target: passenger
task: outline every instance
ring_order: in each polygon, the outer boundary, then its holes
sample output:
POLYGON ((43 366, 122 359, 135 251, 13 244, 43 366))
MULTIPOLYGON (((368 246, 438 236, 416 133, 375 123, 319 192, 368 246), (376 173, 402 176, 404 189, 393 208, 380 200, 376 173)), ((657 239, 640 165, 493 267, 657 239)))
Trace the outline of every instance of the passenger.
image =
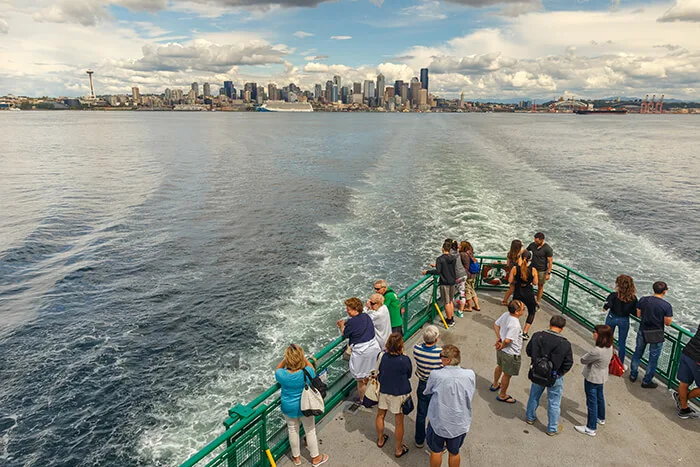
POLYGON ((530 252, 526 250, 521 253, 520 260, 520 264, 513 267, 510 272, 509 281, 514 287, 513 299, 521 301, 526 305, 528 312, 524 329, 523 337, 525 340, 529 339, 529 330, 534 320, 537 308, 537 304, 534 296, 533 285, 538 285, 538 275, 536 269, 530 265, 530 252))
POLYGON ((566 319, 562 316, 557 315, 550 318, 549 330, 536 332, 526 347, 527 356, 531 357, 532 361, 529 377, 532 382, 526 412, 526 422, 531 425, 536 422, 536 413, 542 393, 547 389, 548 407, 548 419, 547 434, 552 437, 562 432, 559 424, 560 410, 564 381, 564 376, 571 368, 573 364, 573 357, 571 345, 561 334, 566 324, 566 319), (551 374, 545 375, 536 371, 540 368, 546 368, 551 366, 551 374), (550 380, 547 386, 536 383, 532 379, 539 381, 543 377, 550 380))
POLYGON ((452 467, 459 466, 461 458, 460 449, 470 428, 472 417, 472 401, 476 387, 476 377, 473 370, 460 368, 461 355, 459 349, 453 345, 446 345, 442 348, 441 359, 444 367, 431 372, 424 393, 432 396, 428 410, 428 416, 429 422, 427 430, 426 441, 430 450, 430 467, 439 467, 442 462, 442 454, 445 449, 449 452, 448 465, 452 467))
MULTIPOLYGON (((450 253, 455 259, 455 264, 456 286, 459 297, 457 301, 459 309, 454 312, 459 317, 463 317, 463 313, 465 310, 465 305, 467 304, 466 293, 467 270, 468 266, 468 262, 465 264, 461 255, 461 249, 460 249, 457 241, 452 241, 450 253)), ((471 311, 471 306, 470 308, 466 311, 471 311)))
POLYGON ((672 393, 678 409, 677 415, 682 419, 695 418, 700 418, 699 413, 689 407, 688 400, 700 397, 700 324, 696 334, 686 345, 682 352, 677 372, 677 378, 679 381, 678 391, 672 393), (689 391, 689 386, 694 382, 696 386, 692 391, 689 391))
POLYGON ((497 351, 496 357, 497 363, 494 373, 494 381, 489 389, 494 392, 500 390, 497 400, 503 402, 512 404, 518 402, 507 393, 511 377, 519 375, 521 364, 521 353, 523 341, 522 330, 519 319, 525 311, 525 306, 520 300, 513 300, 508 306, 508 310, 499 317, 494 324, 494 328, 497 338, 495 346, 497 351))
POLYGON ((403 322, 401 304, 397 294, 390 288, 385 280, 381 279, 374 282, 374 291, 381 294, 384 296, 384 305, 388 308, 391 319, 391 326, 392 328, 391 332, 400 332, 403 336, 403 322))
MULTIPOLYGON (((520 257, 523 247, 522 241, 516 239, 511 242, 511 246, 507 256, 506 270, 510 272, 515 266, 520 264, 520 257)), ((509 287, 505 294, 503 299, 502 304, 507 306, 510 302, 508 300, 512 294, 514 290, 514 284, 510 283, 509 287)))
POLYGON ((618 353, 620 360, 623 364, 626 372, 627 367, 624 363, 626 352, 626 342, 630 325, 630 315, 636 312, 637 305, 636 288, 632 277, 623 274, 618 276, 616 280, 615 292, 609 294, 603 307, 604 309, 609 311, 605 321, 606 325, 610 326, 614 334, 615 327, 619 328, 618 333, 618 353))
POLYGON ((551 273, 553 265, 553 250, 549 244, 545 243, 545 235, 541 232, 537 232, 534 237, 534 241, 526 249, 532 253, 532 266, 537 270, 538 280, 534 283, 538 286, 537 297, 537 305, 539 306, 543 294, 545 282, 551 278, 551 273))
POLYGON ((366 389, 367 379, 371 371, 375 369, 377 357, 381 350, 375 338, 374 326, 371 318, 363 312, 363 305, 359 298, 353 297, 345 300, 346 311, 349 317, 347 320, 338 320, 337 324, 343 336, 348 339, 351 352, 349 363, 349 370, 352 376, 356 380, 360 404, 362 403, 366 389))
POLYGON ((316 376, 313 366, 305 356, 303 349, 299 345, 292 344, 287 347, 283 360, 276 366, 275 378, 281 387, 281 410, 287 423, 290 446, 294 465, 301 465, 299 431, 301 422, 304 428, 308 448, 312 457, 312 466, 318 466, 327 462, 330 457, 326 454, 320 454, 315 427, 315 420, 313 416, 304 416, 301 411, 301 397, 305 384, 304 369, 312 378, 316 376))
POLYGON ((402 405, 411 395, 411 387, 410 380, 412 372, 412 364, 410 358, 403 354, 404 342, 401 333, 392 333, 387 341, 387 353, 383 354, 379 366, 379 376, 380 390, 376 420, 376 425, 378 440, 376 445, 382 449, 388 438, 384 433, 384 421, 387 411, 391 412, 395 417, 395 457, 400 458, 410 450, 407 445, 403 444, 404 426, 404 414, 402 410, 402 405))
POLYGON ((453 302, 456 290, 456 282, 454 262, 456 258, 450 255, 451 244, 451 240, 447 240, 443 243, 442 250, 442 255, 438 257, 434 265, 435 269, 423 271, 423 275, 430 274, 439 276, 440 302, 443 304, 446 316, 446 321, 449 326, 454 326, 454 307, 453 302))
POLYGON ((392 331, 390 316, 388 308, 384 304, 384 296, 379 293, 376 293, 371 295, 366 304, 366 308, 365 312, 369 315, 373 322, 375 333, 375 338, 381 350, 383 350, 387 340, 392 331))
POLYGON ((467 277, 465 287, 466 305, 467 303, 466 311, 480 311, 479 303, 475 288, 475 284, 478 273, 470 273, 469 268, 472 262, 476 262, 472 245, 467 241, 462 241, 460 245, 460 251, 463 255, 462 258, 466 260, 467 277), (474 304, 469 303, 470 299, 474 304))
POLYGON ((417 448, 424 448, 425 439, 426 419, 431 396, 424 393, 428 379, 432 370, 442 368, 442 361, 440 355, 442 349, 437 344, 439 337, 439 331, 437 327, 433 325, 427 325, 423 332, 423 343, 415 344, 413 350, 413 354, 416 366, 416 377, 418 378, 415 439, 415 444, 417 448))
POLYGON ((648 343, 650 347, 648 364, 642 383, 642 388, 652 389, 659 386, 653 379, 662 350, 664 338, 664 326, 671 326, 673 313, 671 304, 664 300, 668 287, 665 282, 657 281, 652 285, 654 296, 646 296, 639 299, 637 306, 637 316, 641 318, 640 326, 636 341, 636 348, 631 360, 630 374, 629 378, 631 382, 636 382, 638 375, 638 368, 642 357, 648 343))
POLYGON ((613 354, 613 333, 611 327, 607 325, 595 325, 593 336, 595 347, 581 358, 581 362, 584 366, 583 371, 587 410, 587 424, 574 427, 577 432, 591 436, 596 436, 597 424, 604 425, 606 419, 603 386, 608 379, 609 371, 609 364, 613 354))

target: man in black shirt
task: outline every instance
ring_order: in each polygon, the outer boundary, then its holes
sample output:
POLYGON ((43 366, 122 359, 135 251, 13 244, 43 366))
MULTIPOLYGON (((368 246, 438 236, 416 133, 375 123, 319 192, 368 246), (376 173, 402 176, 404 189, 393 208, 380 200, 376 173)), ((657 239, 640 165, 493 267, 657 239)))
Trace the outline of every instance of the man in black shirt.
POLYGON ((679 382, 678 392, 672 393, 677 405, 678 415, 681 419, 696 418, 700 418, 700 414, 688 406, 688 399, 700 397, 700 324, 696 333, 688 343, 682 352, 677 372, 677 378, 679 382), (689 387, 694 381, 697 387, 689 392, 689 387))
POLYGON ((538 288, 536 301, 539 306, 539 304, 543 294, 545 282, 551 278, 551 273, 553 265, 553 250, 551 246, 545 242, 545 235, 541 232, 537 232, 534 237, 534 241, 526 249, 532 253, 532 267, 536 269, 538 273, 538 288))
POLYGON ((435 275, 439 275, 439 280, 440 300, 444 306, 446 317, 446 321, 449 326, 454 326, 454 299, 456 292, 456 276, 455 267, 456 257, 450 254, 452 244, 452 240, 446 240, 443 245, 442 250, 442 255, 436 259, 435 269, 423 271, 423 275, 430 274, 435 275))

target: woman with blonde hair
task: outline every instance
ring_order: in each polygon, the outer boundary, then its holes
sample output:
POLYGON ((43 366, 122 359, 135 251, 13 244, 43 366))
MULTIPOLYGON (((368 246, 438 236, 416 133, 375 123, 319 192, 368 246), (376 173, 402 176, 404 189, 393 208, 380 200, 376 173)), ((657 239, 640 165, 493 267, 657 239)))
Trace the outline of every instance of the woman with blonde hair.
POLYGON ((315 371, 312 364, 307 359, 302 348, 294 343, 287 347, 283 360, 276 366, 275 378, 281 387, 281 409, 287 423, 290 444, 294 465, 301 465, 299 428, 301 423, 304 427, 307 443, 312 459, 312 466, 318 466, 327 462, 330 457, 326 454, 320 454, 315 428, 315 420, 313 416, 304 416, 301 411, 301 397, 305 384, 305 378, 315 378, 315 371))
MULTIPOLYGON (((605 322, 612 330, 613 336, 616 326, 618 329, 618 352, 620 360, 624 365, 624 361, 626 350, 626 341, 630 326, 630 314, 636 314, 637 305, 636 288, 632 277, 622 274, 617 277, 615 287, 615 291, 609 294, 603 307, 608 313, 605 322)), ((627 365, 623 367, 627 370, 627 365)))

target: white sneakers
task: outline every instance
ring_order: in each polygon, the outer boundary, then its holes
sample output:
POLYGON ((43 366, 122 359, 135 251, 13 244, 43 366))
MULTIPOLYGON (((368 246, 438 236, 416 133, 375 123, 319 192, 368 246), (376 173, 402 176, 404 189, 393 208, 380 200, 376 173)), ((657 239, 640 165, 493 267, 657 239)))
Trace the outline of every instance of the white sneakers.
POLYGON ((592 430, 588 429, 586 425, 583 425, 579 426, 575 426, 574 429, 578 432, 592 437, 596 436, 596 430, 592 430))

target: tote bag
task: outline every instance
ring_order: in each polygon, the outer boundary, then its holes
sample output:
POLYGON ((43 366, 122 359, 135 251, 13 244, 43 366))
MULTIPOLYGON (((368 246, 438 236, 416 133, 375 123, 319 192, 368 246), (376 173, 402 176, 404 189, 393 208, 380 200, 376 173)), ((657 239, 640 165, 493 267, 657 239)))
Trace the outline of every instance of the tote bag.
POLYGON ((363 405, 368 408, 372 407, 378 403, 380 390, 380 384, 378 378, 379 370, 384 353, 385 352, 381 352, 378 358, 376 369, 370 374, 366 389, 365 395, 363 401, 363 405))
POLYGON ((301 411, 304 416, 316 416, 324 414, 325 406, 323 397, 319 391, 309 383, 307 383, 305 377, 305 385, 301 397, 301 411))
POLYGON ((618 355, 614 353, 609 364, 609 374, 620 377, 624 374, 624 367, 618 355))

